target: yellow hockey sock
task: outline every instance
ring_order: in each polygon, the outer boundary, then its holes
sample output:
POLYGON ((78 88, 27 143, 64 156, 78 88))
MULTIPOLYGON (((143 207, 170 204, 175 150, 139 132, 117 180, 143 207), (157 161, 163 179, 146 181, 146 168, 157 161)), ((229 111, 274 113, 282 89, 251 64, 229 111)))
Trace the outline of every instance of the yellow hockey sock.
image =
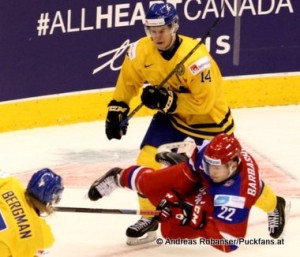
MULTIPOLYGON (((154 147, 149 145, 145 145, 141 150, 139 155, 137 159, 137 163, 138 165, 150 167, 154 169, 159 169, 161 166, 161 164, 155 161, 155 156, 157 152, 157 148, 154 147)), ((157 208, 156 207, 152 205, 148 199, 140 196, 139 195, 138 199, 140 210, 154 210, 157 208)))
POLYGON ((137 165, 151 167, 149 168, 158 169, 161 167, 161 164, 155 161, 155 156, 157 152, 157 148, 154 147, 149 145, 145 145, 141 150, 138 156, 137 161, 137 165))
POLYGON ((264 186, 263 190, 261 194, 257 200, 255 204, 255 206, 259 208, 265 212, 271 212, 275 209, 277 202, 277 198, 275 194, 272 190, 268 185, 264 184, 264 186))

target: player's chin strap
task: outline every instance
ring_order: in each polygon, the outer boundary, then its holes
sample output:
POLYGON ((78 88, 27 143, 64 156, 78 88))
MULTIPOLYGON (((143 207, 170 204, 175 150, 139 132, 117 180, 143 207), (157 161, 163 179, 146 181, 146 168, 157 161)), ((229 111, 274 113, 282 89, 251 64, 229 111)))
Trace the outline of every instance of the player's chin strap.
POLYGON ((171 39, 170 45, 164 50, 166 51, 170 50, 175 44, 177 34, 176 34, 178 30, 179 26, 178 23, 174 23, 172 26, 171 31, 172 41, 171 39))

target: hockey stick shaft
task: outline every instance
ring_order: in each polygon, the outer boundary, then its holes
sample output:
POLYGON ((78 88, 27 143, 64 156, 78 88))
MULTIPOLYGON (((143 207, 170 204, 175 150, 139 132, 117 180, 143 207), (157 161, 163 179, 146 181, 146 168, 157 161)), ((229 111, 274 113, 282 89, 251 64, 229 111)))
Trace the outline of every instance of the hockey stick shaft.
MULTIPOLYGON (((188 53, 175 67, 161 82, 157 87, 160 88, 164 85, 165 85, 168 80, 176 73, 180 70, 182 66, 197 49, 203 44, 207 37, 211 36, 210 35, 217 25, 221 17, 221 13, 220 13, 219 17, 216 19, 211 27, 204 36, 188 53)), ((143 103, 141 103, 121 122, 120 127, 121 128, 126 125, 131 118, 143 107, 143 103)), ((222 12, 224 6, 223 6, 221 11, 222 12)))
POLYGON ((161 211, 151 210, 143 210, 123 209, 105 209, 95 208, 75 207, 66 207, 58 206, 60 207, 55 207, 55 211, 60 212, 68 212, 85 213, 89 213, 108 214, 119 214, 138 215, 149 215, 154 216, 159 214, 160 212, 161 211))

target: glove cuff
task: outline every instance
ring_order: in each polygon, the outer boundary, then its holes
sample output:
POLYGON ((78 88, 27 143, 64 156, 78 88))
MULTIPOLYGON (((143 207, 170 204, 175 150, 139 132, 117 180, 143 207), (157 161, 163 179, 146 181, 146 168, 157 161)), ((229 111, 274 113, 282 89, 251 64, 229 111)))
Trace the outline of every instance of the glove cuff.
POLYGON ((168 96, 167 101, 163 109, 162 110, 166 113, 172 113, 176 110, 177 106, 177 94, 170 90, 167 90, 168 96))
POLYGON ((190 220, 190 226, 195 229, 201 229, 205 226, 206 222, 206 212, 202 210, 200 205, 196 205, 193 207, 192 216, 190 220))

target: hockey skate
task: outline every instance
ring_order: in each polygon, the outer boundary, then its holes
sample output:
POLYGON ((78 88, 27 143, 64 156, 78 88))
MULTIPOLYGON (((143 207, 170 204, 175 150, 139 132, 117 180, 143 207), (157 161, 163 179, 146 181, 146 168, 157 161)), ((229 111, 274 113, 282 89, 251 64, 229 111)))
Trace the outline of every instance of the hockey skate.
POLYGON ((94 182, 91 186, 88 192, 88 196, 90 200, 95 201, 103 197, 104 196, 109 196, 116 188, 120 187, 119 180, 120 173, 122 169, 117 167, 111 169, 101 177, 94 182))
POLYGON ((155 154, 155 160, 160 163, 168 167, 179 163, 188 161, 188 158, 186 154, 184 153, 163 152, 162 152, 155 154))
POLYGON ((157 236, 156 230, 158 229, 158 221, 154 218, 147 218, 143 217, 134 224, 127 228, 126 234, 127 238, 127 244, 131 246, 139 245, 151 242, 156 240, 157 236))
POLYGON ((277 202, 275 210, 269 213, 268 214, 268 226, 269 234, 272 238, 276 239, 280 237, 283 237, 285 227, 290 209, 290 202, 286 203, 285 199, 281 197, 277 196, 277 202))

